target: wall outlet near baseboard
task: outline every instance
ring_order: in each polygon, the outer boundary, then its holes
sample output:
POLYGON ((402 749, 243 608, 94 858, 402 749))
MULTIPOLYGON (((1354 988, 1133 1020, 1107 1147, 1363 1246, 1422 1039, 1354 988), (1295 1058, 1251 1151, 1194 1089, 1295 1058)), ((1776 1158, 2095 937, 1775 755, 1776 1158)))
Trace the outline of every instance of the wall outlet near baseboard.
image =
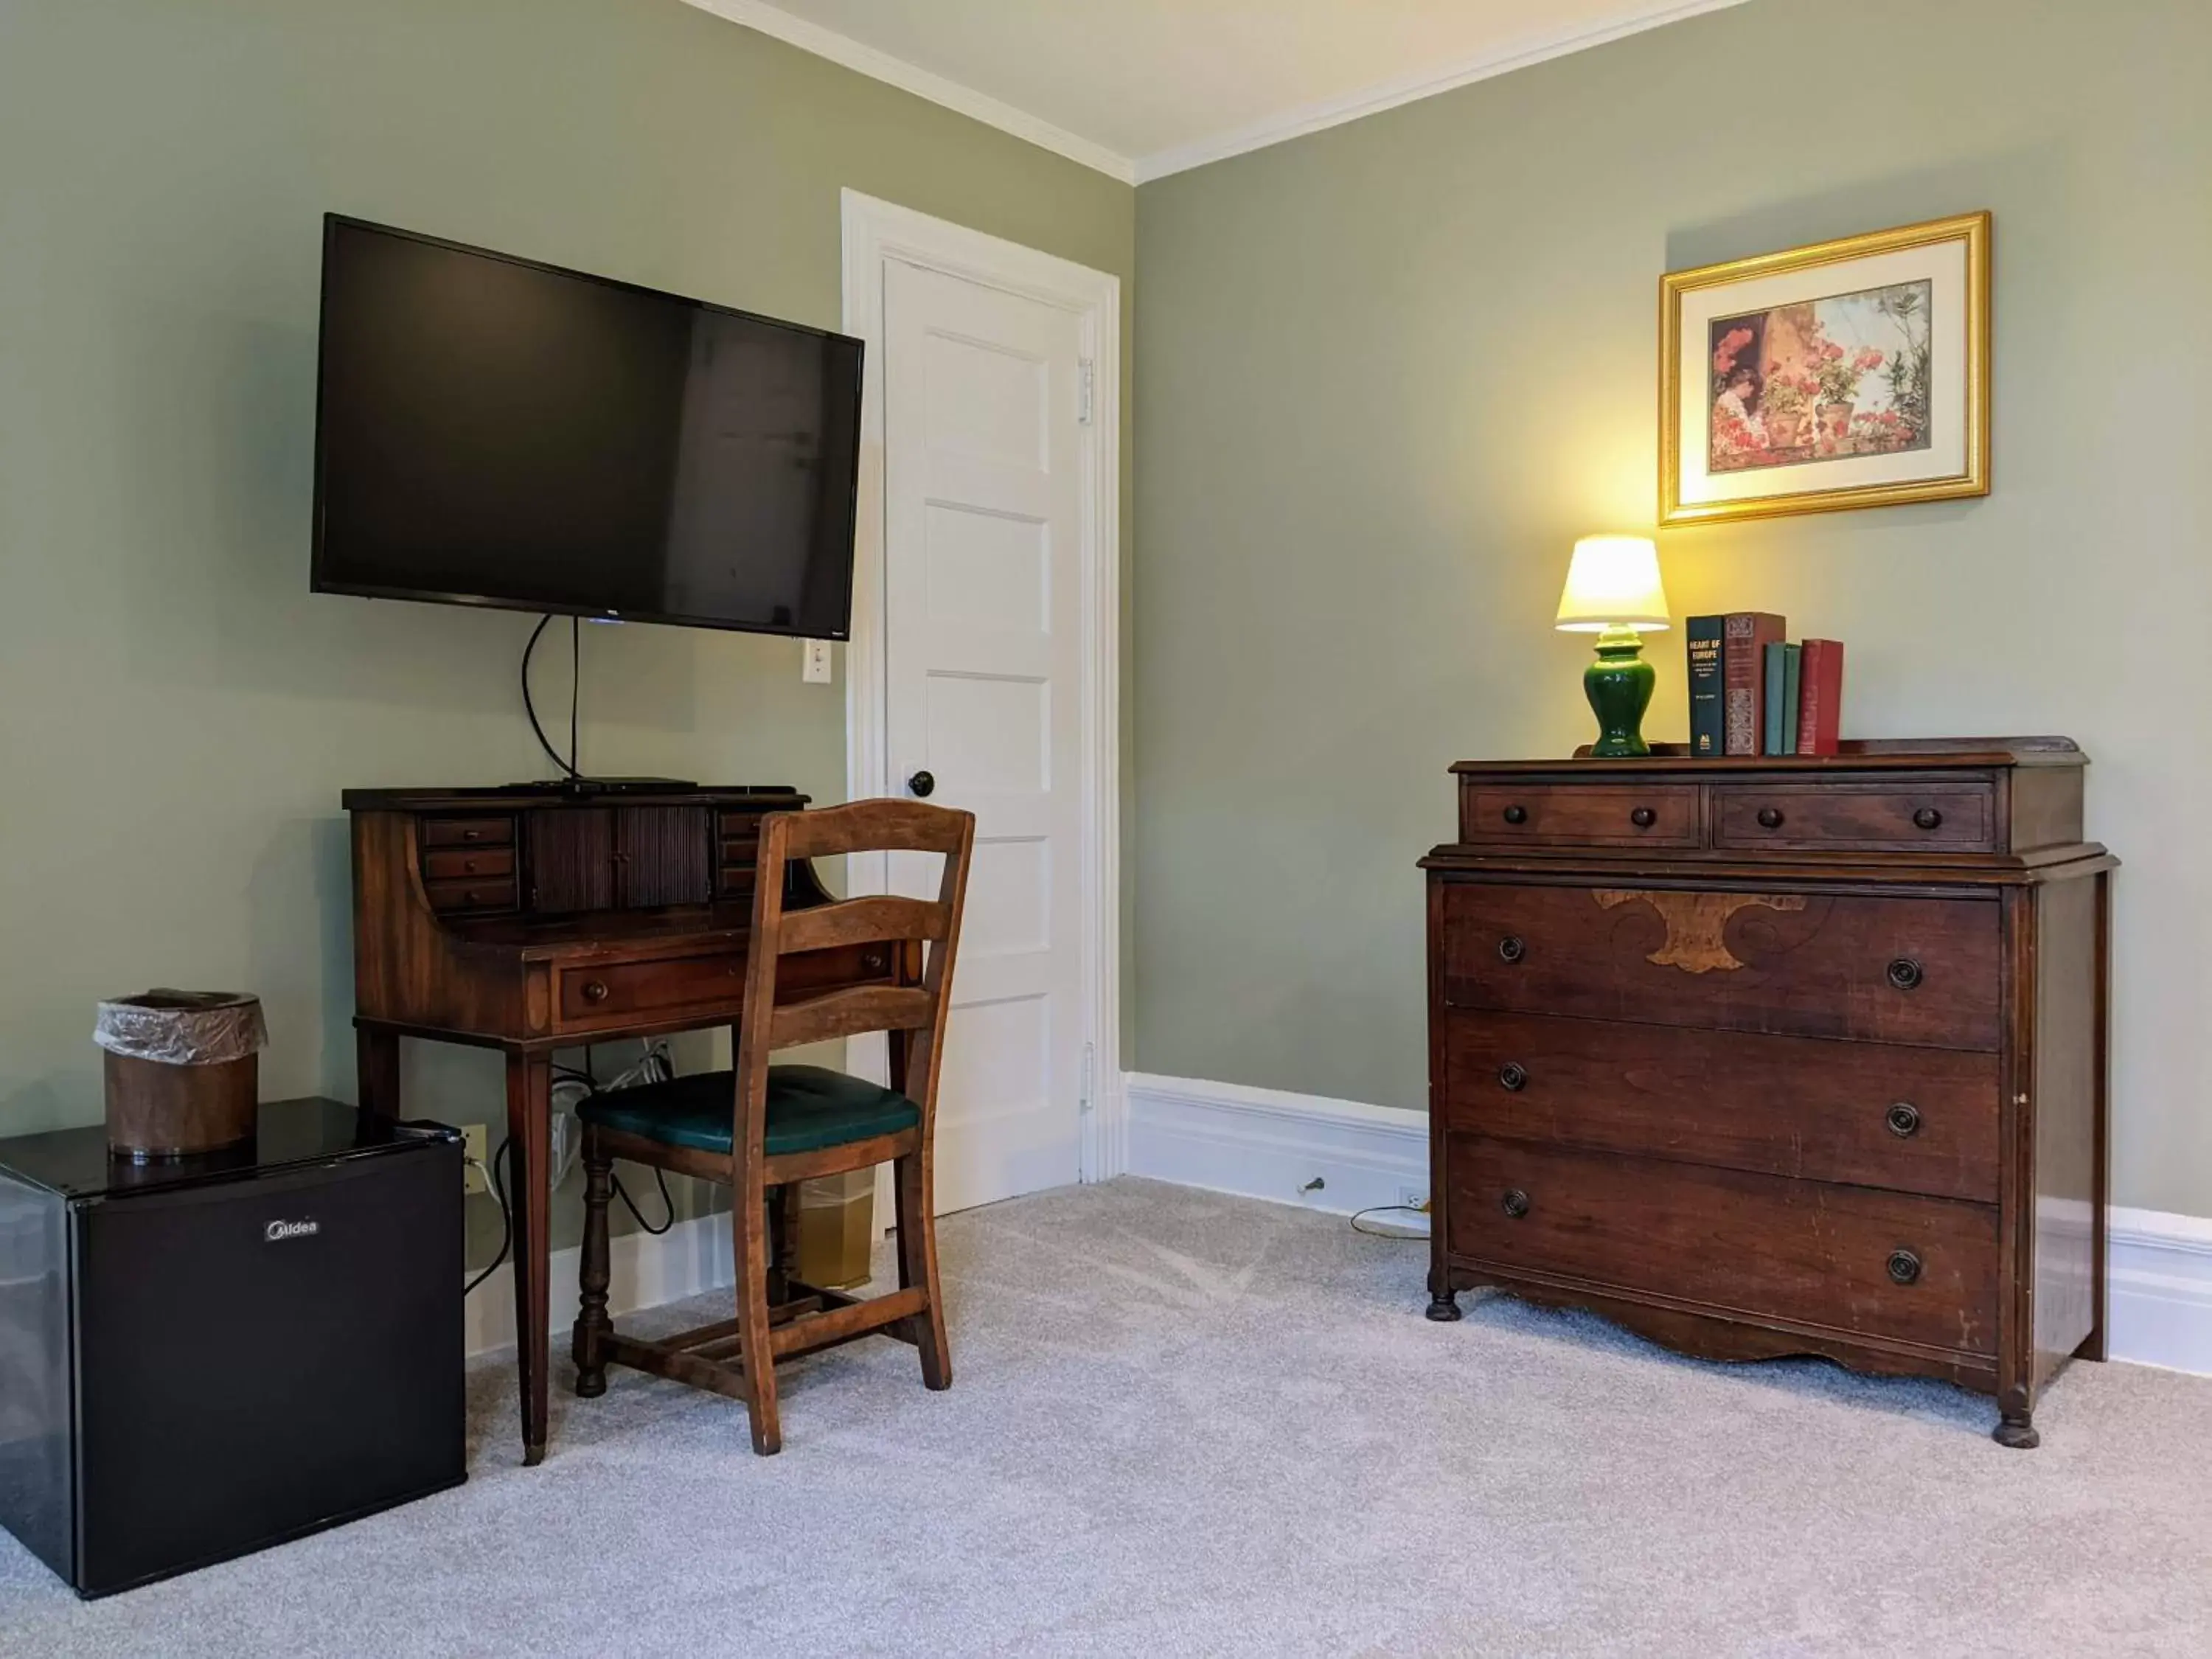
POLYGON ((465 1195, 483 1194, 489 1191, 484 1172, 488 1164, 488 1129, 483 1123, 462 1126, 465 1153, 464 1188, 465 1195))
POLYGON ((1430 1209, 1430 1200, 1425 1188, 1421 1186, 1402 1185, 1398 1189, 1397 1203, 1400 1207, 1427 1213, 1430 1209))

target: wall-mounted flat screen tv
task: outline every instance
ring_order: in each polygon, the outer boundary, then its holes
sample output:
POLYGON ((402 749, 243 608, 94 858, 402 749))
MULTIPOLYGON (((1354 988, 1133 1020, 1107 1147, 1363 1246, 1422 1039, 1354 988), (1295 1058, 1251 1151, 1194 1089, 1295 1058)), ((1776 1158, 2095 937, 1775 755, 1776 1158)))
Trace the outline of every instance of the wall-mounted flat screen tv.
POLYGON ((319 591, 842 639, 849 632, 863 346, 857 339, 332 215, 325 222, 312 586, 319 591))

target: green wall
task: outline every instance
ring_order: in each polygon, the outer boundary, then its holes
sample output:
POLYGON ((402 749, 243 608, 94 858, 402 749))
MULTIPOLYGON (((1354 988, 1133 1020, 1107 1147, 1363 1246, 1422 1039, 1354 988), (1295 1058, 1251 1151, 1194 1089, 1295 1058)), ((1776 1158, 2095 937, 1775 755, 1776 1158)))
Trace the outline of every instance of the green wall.
MULTIPOLYGON (((348 850, 337 795, 348 785, 490 783, 543 772, 514 687, 527 617, 309 594, 307 567, 319 216, 331 209, 830 327, 841 322, 840 188, 848 185, 1129 277, 1133 275, 1133 191, 1073 163, 672 0, 8 0, 0 6, 0 1133, 96 1121, 101 1096, 90 1024, 99 997, 168 983, 258 991, 271 1028, 264 1093, 353 1092, 348 850)), ((588 631, 584 680, 586 767, 732 781, 789 781, 827 800, 843 791, 843 684, 802 685, 797 641, 634 626, 588 631)), ((501 1117, 499 1069, 489 1056, 409 1045, 410 1105, 459 1120, 501 1117)), ((540 662, 546 698, 566 699, 564 650, 540 662)))
MULTIPOLYGON (((2193 1, 1754 1, 1140 188, 1137 371, 1135 1066, 1416 1108, 1425 1094, 1419 854, 1453 830, 1446 766, 1457 757, 1562 755, 1589 731, 1577 678, 1589 642, 1549 627, 1572 538, 1589 530, 1649 526, 1655 512, 1656 285, 1662 271, 1970 209, 1995 211, 1995 495, 1985 500, 1666 532, 1661 551, 1675 614, 1765 608, 1849 645, 1845 730, 1855 736, 2065 732, 2089 750, 2089 830, 2120 854, 2115 969, 2116 1196, 2120 1203, 2212 1214, 2207 922, 2212 920, 2212 771, 2200 753, 2212 526, 2212 9, 2193 1)), ((1660 636, 1653 736, 1680 738, 1685 726, 1679 632, 1660 636)))

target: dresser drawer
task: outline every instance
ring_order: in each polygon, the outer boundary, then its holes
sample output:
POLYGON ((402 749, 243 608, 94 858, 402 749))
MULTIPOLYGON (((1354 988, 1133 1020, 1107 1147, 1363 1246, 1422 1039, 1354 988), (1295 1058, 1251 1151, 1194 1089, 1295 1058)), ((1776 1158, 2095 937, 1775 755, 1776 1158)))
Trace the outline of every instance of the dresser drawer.
POLYGON ((1442 900, 1443 999, 1447 1006, 1991 1050, 1999 1038, 1999 909, 1994 901, 1840 895, 1800 891, 1617 888, 1448 882, 1442 900))
POLYGON ((426 878, 432 881, 467 880, 484 881, 489 878, 512 876, 514 866, 514 849, 505 847, 441 848, 424 852, 422 866, 426 878))
POLYGON ((1914 787, 1826 782, 1819 784, 1715 785, 1711 792, 1712 842, 1717 848, 1791 850, 1988 852, 1997 848, 1994 786, 1987 783, 1948 783, 1914 787))
POLYGON ((1455 1012, 1446 1015, 1443 1109, 1449 1129, 1813 1179, 1992 1203, 1998 1200, 1999 1073, 1996 1054, 1535 1016, 1455 1012))
POLYGON ((424 882, 424 890, 434 910, 442 914, 492 911, 517 908, 517 891, 512 877, 496 877, 485 880, 467 879, 424 882))
POLYGON ((1448 1250, 1455 1260, 1669 1298, 1725 1314, 1784 1321, 1865 1337, 1982 1356, 1996 1352, 1999 1212, 1992 1206, 1454 1134, 1447 1144, 1448 1250))
POLYGON ((425 817, 420 820, 420 837, 422 846, 432 848, 482 845, 512 845, 514 840, 514 820, 511 816, 459 817, 425 817))
POLYGON ((737 1001, 742 994, 746 957, 741 950, 702 956, 566 968, 559 972, 558 1005, 562 1023, 594 1022, 619 1016, 656 1012, 694 1005, 737 1001))
POLYGON ((1560 846, 1695 848, 1699 843, 1698 793, 1696 785, 1609 785, 1488 783, 1471 781, 1462 786, 1461 840, 1477 846, 1560 846))

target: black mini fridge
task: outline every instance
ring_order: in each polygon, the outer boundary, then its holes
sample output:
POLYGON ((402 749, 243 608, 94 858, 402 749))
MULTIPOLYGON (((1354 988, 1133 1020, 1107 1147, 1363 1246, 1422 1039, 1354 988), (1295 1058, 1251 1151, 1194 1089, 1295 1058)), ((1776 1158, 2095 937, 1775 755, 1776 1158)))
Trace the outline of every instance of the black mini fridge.
POLYGON ((335 1100, 306 1099, 264 1105, 254 1145, 209 1157, 149 1164, 110 1158, 100 1126, 0 1140, 0 1522, 83 1596, 95 1596, 228 1559, 459 1484, 465 1479, 463 1144, 455 1130, 368 1119, 335 1100))

